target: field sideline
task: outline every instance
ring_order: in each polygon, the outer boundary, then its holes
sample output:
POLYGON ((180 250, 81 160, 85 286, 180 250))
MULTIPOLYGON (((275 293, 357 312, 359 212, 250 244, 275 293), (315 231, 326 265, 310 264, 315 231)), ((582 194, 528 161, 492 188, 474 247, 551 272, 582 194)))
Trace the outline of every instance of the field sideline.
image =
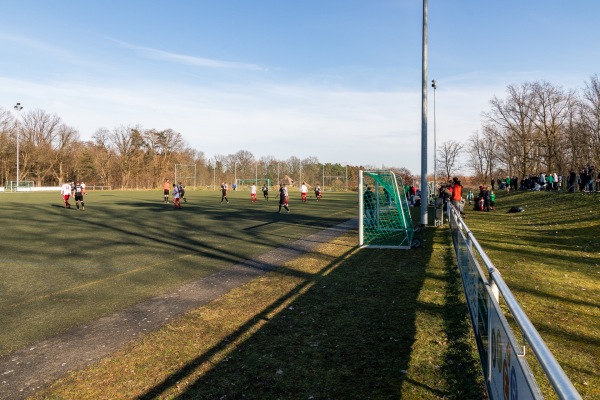
POLYGON ((17 193, 0 195, 0 222, 5 228, 5 234, 0 246, 0 267, 2 274, 0 299, 0 355, 22 347, 75 326, 122 309, 175 287, 213 273, 227 265, 238 262, 355 217, 357 208, 356 194, 347 193, 326 194, 322 201, 303 204, 291 196, 291 214, 278 214, 275 198, 251 204, 248 192, 230 192, 230 204, 219 204, 220 192, 187 191, 183 210, 174 210, 172 205, 162 202, 162 191, 92 191, 85 197, 86 211, 63 208, 59 193, 17 193))

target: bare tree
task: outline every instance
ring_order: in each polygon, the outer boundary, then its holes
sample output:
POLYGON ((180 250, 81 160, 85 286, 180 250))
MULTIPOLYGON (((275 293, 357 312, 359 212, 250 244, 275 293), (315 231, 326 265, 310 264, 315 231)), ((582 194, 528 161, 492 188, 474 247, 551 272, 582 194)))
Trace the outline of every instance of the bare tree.
POLYGON ((508 174, 513 174, 512 168, 516 168, 522 177, 530 171, 531 167, 532 153, 537 145, 534 136, 535 127, 532 116, 532 110, 534 106, 530 83, 525 83, 518 87, 510 84, 507 89, 508 97, 505 101, 499 99, 495 96, 490 102, 492 109, 484 114, 486 126, 494 126, 493 131, 497 133, 498 154, 498 161, 504 164, 505 169, 508 174))
POLYGON ((273 184, 276 180, 277 168, 277 162, 273 156, 263 156, 257 160, 258 170, 258 179, 265 178, 270 179, 273 184))
POLYGON ((237 176, 243 179, 250 179, 256 176, 256 161, 254 156, 250 151, 240 150, 232 155, 227 156, 225 160, 225 165, 231 173, 237 172, 237 176))
POLYGON ((47 179, 53 177, 53 163, 55 156, 55 143, 57 139, 62 122, 60 117, 55 114, 51 114, 39 109, 28 111, 23 116, 22 130, 20 130, 21 146, 22 175, 23 179, 29 178, 36 181, 36 185, 41 186, 47 179))
POLYGON ((110 134, 109 138, 111 145, 115 148, 118 162, 121 181, 119 182, 122 189, 128 187, 132 174, 137 163, 137 158, 140 157, 143 146, 143 139, 139 127, 123 126, 114 129, 110 134))
MULTIPOLYGON (((173 167, 176 154, 182 152, 185 147, 185 143, 181 134, 171 129, 161 130, 150 129, 141 132, 145 154, 141 157, 137 157, 136 162, 146 164, 143 170, 148 172, 145 177, 145 185, 153 188, 157 187, 163 182, 163 178, 171 173, 173 167)), ((137 169, 142 169, 140 164, 137 169)))
POLYGON ((475 179, 482 182, 487 182, 491 177, 494 172, 494 166, 497 160, 496 149, 496 138, 498 135, 495 131, 495 126, 488 125, 483 127, 482 135, 478 132, 476 132, 468 139, 467 152, 469 156, 470 167, 475 174, 475 179))
POLYGON ((14 127, 14 118, 9 110, 6 110, 0 107, 0 162, 2 183, 8 182, 13 169, 12 165, 14 159, 14 163, 16 166, 16 152, 15 129, 11 129, 14 127))
POLYGON ((557 172, 557 161, 565 138, 564 133, 567 122, 570 115, 569 110, 573 103, 574 94, 573 91, 566 91, 559 87, 556 87, 547 82, 535 83, 531 86, 534 106, 532 115, 534 124, 537 130, 540 134, 541 139, 538 143, 539 148, 543 150, 540 159, 544 161, 545 170, 549 173, 557 172))
POLYGON ((105 128, 100 128, 93 135, 94 142, 90 149, 92 156, 94 168, 97 172, 99 176, 99 182, 93 182, 94 184, 98 184, 102 186, 112 186, 113 166, 113 161, 115 157, 115 153, 110 144, 110 131, 105 128))
POLYGON ((321 165, 317 157, 313 156, 309 156, 301 161, 302 163, 302 181, 307 182, 310 186, 315 186, 322 181, 322 170, 321 165))
MULTIPOLYGON (((407 184, 411 183, 414 179, 413 175, 412 175, 411 171, 404 167, 393 167, 389 169, 397 176, 401 177, 403 184, 407 184)), ((353 174, 352 179, 352 181, 356 181, 353 174)), ((349 179, 350 181, 350 176, 349 179)))
POLYGON ((447 180, 457 172, 461 167, 459 160, 463 147, 460 143, 452 140, 444 142, 439 148, 438 153, 438 161, 440 170, 445 174, 447 180))
POLYGON ((75 162, 76 164, 78 155, 75 151, 75 147, 79 142, 79 133, 75 128, 69 127, 63 124, 58 127, 56 136, 54 158, 52 161, 51 172, 55 179, 56 183, 64 182, 67 174, 72 179, 74 178, 75 162))
POLYGON ((590 77, 590 82, 586 82, 586 87, 583 91, 583 98, 581 104, 581 119, 583 126, 588 133, 591 156, 595 165, 600 165, 600 81, 597 74, 590 77))

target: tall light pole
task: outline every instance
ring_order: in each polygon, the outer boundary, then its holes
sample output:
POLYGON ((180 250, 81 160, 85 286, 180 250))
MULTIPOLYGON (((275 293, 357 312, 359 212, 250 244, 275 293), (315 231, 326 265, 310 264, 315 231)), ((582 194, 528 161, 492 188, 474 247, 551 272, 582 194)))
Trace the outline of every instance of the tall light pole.
POLYGON ((346 192, 348 192, 348 165, 349 164, 345 163, 345 173, 346 177, 345 175, 346 183, 346 192))
POLYGON ((237 186, 237 160, 235 160, 234 163, 234 182, 237 186))
POLYGON ((427 168, 428 161, 427 152, 427 90, 428 81, 427 77, 428 67, 428 35, 427 14, 428 4, 427 0, 423 0, 423 12, 422 53, 422 112, 421 147, 421 221, 421 225, 427 226, 428 222, 428 216, 427 212, 428 208, 428 203, 427 168))
POLYGON ((434 195, 437 190, 437 155, 436 132, 436 93, 437 85, 436 80, 432 80, 432 87, 434 90, 434 99, 433 103, 434 109, 433 108, 434 114, 434 155, 433 153, 434 159, 434 195))
POLYGON ((14 108, 17 112, 16 136, 16 161, 17 159, 16 168, 16 191, 18 191, 19 183, 19 175, 20 155, 19 146, 20 140, 18 122, 20 112, 23 108, 20 102, 15 104, 14 108))
POLYGON ((215 156, 213 167, 213 191, 216 190, 216 166, 217 160, 215 156))

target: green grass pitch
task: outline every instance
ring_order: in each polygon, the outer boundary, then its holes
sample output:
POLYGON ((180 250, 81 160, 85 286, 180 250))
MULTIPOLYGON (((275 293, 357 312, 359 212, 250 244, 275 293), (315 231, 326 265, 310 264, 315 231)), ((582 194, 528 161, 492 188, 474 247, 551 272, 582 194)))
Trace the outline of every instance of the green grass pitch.
POLYGON ((59 192, 0 194, 0 222, 5 229, 0 246, 0 355, 4 354, 97 318, 120 310, 183 284, 213 273, 226 266, 289 243, 320 230, 357 216, 357 195, 352 193, 326 193, 321 201, 300 202, 300 193, 290 193, 291 214, 277 213, 278 201, 274 196, 267 203, 259 193, 259 201, 251 204, 249 192, 229 192, 230 205, 220 203, 220 191, 187 191, 183 210, 174 210, 172 203, 164 203, 161 191, 94 191, 85 195, 85 211, 77 211, 71 198, 72 209, 65 209, 59 192))

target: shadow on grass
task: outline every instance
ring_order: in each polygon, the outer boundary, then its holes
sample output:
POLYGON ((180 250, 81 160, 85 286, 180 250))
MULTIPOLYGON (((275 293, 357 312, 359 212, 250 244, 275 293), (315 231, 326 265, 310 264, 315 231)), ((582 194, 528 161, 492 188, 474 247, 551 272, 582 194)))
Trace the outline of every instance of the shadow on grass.
MULTIPOLYGON (((297 275, 304 281, 207 352, 199 356, 142 395, 138 399, 158 398, 180 382, 196 379, 178 398, 208 399, 235 398, 400 398, 404 381, 411 381, 435 399, 449 392, 424 379, 417 378, 419 382, 407 375, 416 338, 416 314, 421 306, 417 299, 426 278, 426 269, 432 250, 432 240, 425 240, 422 248, 409 251, 382 249, 352 249, 330 263, 315 276, 282 269, 280 273, 297 275), (199 378, 193 378, 195 370, 228 347, 231 343, 253 331, 251 336, 199 378), (271 313, 283 305, 283 309, 270 318, 271 313)), ((449 268, 448 274, 451 284, 447 294, 448 305, 437 312, 449 315, 446 327, 452 346, 461 345, 450 350, 442 369, 446 380, 457 382, 449 390, 471 395, 464 387, 475 386, 473 398, 481 397, 481 386, 477 386, 478 371, 461 351, 471 355, 471 349, 466 349, 469 327, 465 320, 466 307, 460 296, 460 276, 449 268)), ((434 235, 432 230, 425 235, 434 235)))
POLYGON ((86 202, 86 210, 67 209, 57 203, 58 195, 29 196, 0 203, 0 224, 11 227, 11 233, 0 242, 3 259, 3 278, 0 282, 0 327, 0 354, 5 354, 78 325, 119 310, 225 268, 282 247, 294 250, 296 240, 347 220, 348 208, 308 208, 304 213, 278 214, 271 207, 251 208, 244 205, 227 209, 217 206, 204 207, 196 206, 174 211, 171 204, 143 200, 144 193, 119 193, 103 200, 92 196, 86 202), (66 295, 78 300, 67 305, 60 301, 66 295), (33 276, 37 284, 31 284, 33 276))
POLYGON ((398 396, 404 375, 401 371, 407 369, 414 337, 415 301, 423 277, 424 267, 399 272, 397 267, 379 268, 376 261, 383 256, 392 257, 393 251, 378 251, 366 249, 359 252, 338 264, 345 256, 336 259, 317 275, 308 277, 302 283, 216 346, 193 361, 139 398, 144 399, 154 398, 188 376, 198 367, 227 346, 230 342, 243 335, 279 306, 305 289, 309 289, 271 319, 242 345, 234 349, 230 355, 190 386, 181 398, 254 398, 292 397, 297 398, 338 398, 380 396, 398 396))

